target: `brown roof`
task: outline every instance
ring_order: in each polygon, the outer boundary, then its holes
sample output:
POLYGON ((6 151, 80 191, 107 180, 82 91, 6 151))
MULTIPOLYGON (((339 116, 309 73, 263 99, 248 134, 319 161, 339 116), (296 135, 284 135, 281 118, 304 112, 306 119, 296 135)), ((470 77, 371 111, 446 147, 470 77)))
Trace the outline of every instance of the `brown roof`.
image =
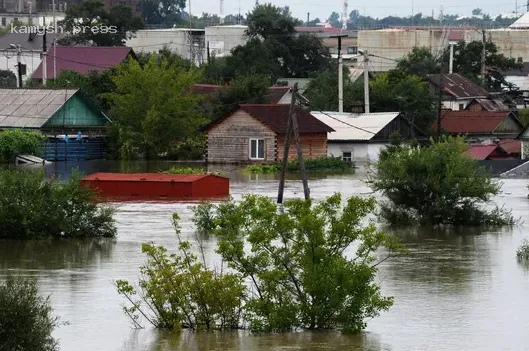
POLYGON ((510 154, 520 154, 522 145, 521 141, 517 140, 509 139, 504 139, 500 140, 499 144, 504 150, 510 154))
POLYGON ((508 118, 511 113, 508 111, 501 112, 479 111, 474 111, 462 110, 458 111, 446 110, 442 111, 441 128, 446 131, 455 134, 460 134, 471 133, 478 134, 483 133, 488 134, 493 133, 506 118, 508 118))
MULTIPOLYGON (((288 119, 290 111, 290 104, 240 104, 239 108, 268 127, 274 132, 278 134, 285 134, 287 131, 288 119)), ((319 120, 307 111, 303 109, 297 109, 296 114, 299 127, 299 131, 301 134, 308 133, 323 133, 334 132, 335 130, 319 120)), ((213 122, 203 128, 205 132, 215 125, 221 123, 234 113, 232 112, 213 122)))
MULTIPOLYGON (((467 78, 456 73, 454 74, 442 74, 442 84, 443 92, 452 96, 456 99, 481 98, 485 98, 489 96, 488 92, 481 87, 475 84, 467 78)), ((437 87, 439 87, 441 83, 441 74, 433 74, 428 76, 430 82, 437 87)))
POLYGON ((475 102, 481 106, 481 107, 487 111, 509 111, 509 108, 504 104, 502 100, 498 99, 474 99, 467 107, 466 109, 468 109, 471 103, 475 102))
MULTIPOLYGON (((286 86, 274 86, 269 88, 268 98, 268 102, 271 104, 275 104, 279 103, 282 98, 290 91, 290 87, 286 86)), ((194 84, 192 89, 195 94, 208 95, 214 95, 220 89, 224 87, 220 85, 202 84, 194 84)))

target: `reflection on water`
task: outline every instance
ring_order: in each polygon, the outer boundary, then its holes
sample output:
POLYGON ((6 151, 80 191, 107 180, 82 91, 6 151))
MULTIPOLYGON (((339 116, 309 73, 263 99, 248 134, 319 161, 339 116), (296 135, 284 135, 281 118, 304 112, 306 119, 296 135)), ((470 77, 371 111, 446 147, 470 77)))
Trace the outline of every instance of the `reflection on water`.
MULTIPOLYGON (((69 324, 58 329, 55 334, 60 340, 62 350, 90 351, 97 350, 123 351, 216 350, 264 351, 269 350, 451 350, 527 350, 529 346, 529 298, 529 269, 516 261, 515 253, 524 238, 529 238, 529 226, 525 224, 511 229, 496 230, 463 228, 446 230, 410 228, 392 232, 408 245, 409 255, 380 264, 378 278, 384 295, 394 296, 395 304, 389 311, 370 321, 366 332, 355 336, 347 336, 334 333, 312 333, 308 332, 262 335, 250 335, 246 332, 202 333, 168 333, 150 329, 134 330, 121 310, 122 299, 111 284, 114 279, 138 280, 138 268, 146 260, 141 251, 141 242, 151 241, 175 249, 177 242, 171 223, 171 213, 179 212, 184 238, 193 238, 189 203, 164 203, 117 203, 118 238, 110 241, 100 240, 41 242, 0 241, 0 275, 7 270, 17 270, 38 276, 41 293, 49 294, 56 314, 69 324)), ((313 178, 309 183, 312 196, 318 200, 339 191, 345 196, 372 196, 372 191, 363 183, 364 175, 358 172, 354 175, 313 178)), ((230 173, 230 190, 235 200, 247 193, 256 193, 272 197, 277 196, 277 181, 274 174, 259 178, 234 172, 230 173)), ((495 198, 495 202, 513 210, 513 216, 526 219, 529 212, 526 180, 504 180, 503 194, 495 198)), ((100 162, 85 164, 84 172, 129 170, 136 171, 158 170, 159 165, 130 164, 121 168, 120 164, 100 162)), ((285 199, 303 196, 301 183, 294 175, 286 182, 285 199)), ((204 243, 208 261, 215 263, 220 259, 215 253, 215 241, 206 237, 204 243)), ((67 176, 68 169, 56 164, 55 170, 67 176)))

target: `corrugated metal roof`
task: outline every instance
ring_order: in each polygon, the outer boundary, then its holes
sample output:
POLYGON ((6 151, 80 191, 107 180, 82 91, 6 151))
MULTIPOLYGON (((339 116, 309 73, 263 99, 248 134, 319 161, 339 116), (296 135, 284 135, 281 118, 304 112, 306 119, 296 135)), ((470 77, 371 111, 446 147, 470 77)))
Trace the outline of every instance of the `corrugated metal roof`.
POLYGON ((484 160, 499 146, 497 145, 472 145, 469 149, 465 154, 469 155, 472 158, 476 160, 484 160))
MULTIPOLYGON (((477 103, 483 108, 488 111, 495 111, 500 112, 505 111, 509 111, 509 108, 499 99, 474 99, 473 101, 477 103)), ((468 110, 468 105, 467 108, 468 110)))
POLYGON ((460 75, 460 74, 455 73, 453 74, 443 74, 442 79, 440 74, 434 74, 427 76, 431 83, 437 87, 439 87, 442 82, 442 86, 444 93, 451 95, 457 99, 480 98, 484 98, 488 97, 489 93, 485 90, 477 85, 467 78, 460 75))
POLYGON ((500 140, 499 144, 507 153, 512 154, 519 154, 521 153, 522 143, 520 140, 506 139, 502 139, 504 140, 500 140))
POLYGON ((529 12, 527 13, 526 13, 512 24, 508 27, 511 29, 520 29, 529 28, 529 12))
POLYGON ((504 77, 506 81, 506 82, 512 84, 517 87, 522 91, 529 91, 529 76, 506 76, 504 77))
MULTIPOLYGON (((510 115, 510 111, 501 112, 479 111, 471 111, 463 110, 457 111, 447 110, 443 110, 443 115, 441 121, 441 128, 446 131, 453 134, 466 133, 484 133, 488 134, 493 133, 506 118, 510 115)), ((436 123, 433 124, 436 130, 436 123)))
POLYGON ((49 120, 58 109, 78 91, 78 89, 18 89, 0 89, 0 127, 7 128, 40 128, 49 120))
POLYGON ((317 119, 334 129, 335 131, 328 134, 328 140, 341 140, 345 141, 350 140, 370 140, 387 125, 399 115, 399 112, 391 112, 363 114, 331 112, 320 112, 314 111, 310 113, 317 119))
POLYGON ((187 183, 196 181, 208 177, 217 177, 216 175, 208 174, 178 174, 178 175, 158 173, 133 173, 129 174, 121 173, 109 173, 99 172, 90 175, 83 178, 84 181, 129 181, 168 182, 182 182, 187 183))

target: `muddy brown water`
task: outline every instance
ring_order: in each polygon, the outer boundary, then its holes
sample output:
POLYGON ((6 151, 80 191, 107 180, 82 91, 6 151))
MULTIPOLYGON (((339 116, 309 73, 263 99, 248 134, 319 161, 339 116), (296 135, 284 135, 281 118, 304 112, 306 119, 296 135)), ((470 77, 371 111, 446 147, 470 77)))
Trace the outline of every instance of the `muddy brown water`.
MULTIPOLYGON (((61 350, 131 350, 135 351, 204 350, 434 350, 529 350, 529 268, 516 262, 515 251, 524 238, 529 238, 529 224, 523 222, 514 228, 494 230, 462 228, 445 231, 418 228, 395 231, 411 252, 408 256, 388 261, 380 266, 378 278, 383 294, 395 296, 394 306, 379 317, 369 321, 366 331, 359 335, 342 335, 338 333, 306 332, 262 335, 258 336, 243 332, 191 333, 170 333, 151 329, 135 330, 121 311, 122 300, 111 283, 117 279, 138 279, 138 267, 145 261, 140 249, 141 242, 149 241, 175 248, 176 239, 170 223, 171 214, 176 211, 181 215, 184 234, 192 236, 189 203, 119 203, 117 207, 118 237, 114 240, 90 240, 54 242, 0 241, 0 275, 10 271, 37 277, 41 294, 50 295, 55 314, 68 323, 58 328, 54 334, 60 340, 61 350)), ((364 172, 353 175, 312 177, 310 184, 312 197, 319 199, 338 191, 345 195, 370 196, 372 191, 362 182, 364 172)), ((529 205, 527 179, 503 180, 503 193, 494 200, 512 210, 515 217, 529 222, 529 205)), ((231 191, 236 200, 246 193, 254 193, 276 197, 277 183, 273 176, 247 176, 233 173, 231 191)), ((302 187, 299 181, 291 180, 286 183, 285 198, 302 197, 302 187)), ((115 163, 82 165, 90 170, 123 170, 115 163)), ((215 241, 206 241, 206 251, 211 262, 219 262, 214 252, 215 241)), ((132 166, 133 171, 158 169, 168 165, 146 166, 132 166)), ((70 168, 53 166, 57 172, 67 176, 70 168)))

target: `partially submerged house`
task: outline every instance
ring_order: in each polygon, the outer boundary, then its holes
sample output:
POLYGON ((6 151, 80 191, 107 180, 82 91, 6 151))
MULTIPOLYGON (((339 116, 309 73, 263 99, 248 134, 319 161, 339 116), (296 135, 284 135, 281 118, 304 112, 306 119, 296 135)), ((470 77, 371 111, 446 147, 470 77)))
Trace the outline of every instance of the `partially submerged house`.
MULTIPOLYGON (((467 137, 470 142, 491 144, 496 143, 503 139, 516 139, 520 134, 524 127, 512 111, 475 111, 463 110, 459 111, 443 110, 441 113, 441 128, 443 133, 453 135, 463 135, 467 137)), ((434 122, 433 130, 437 131, 437 124, 434 122)))
POLYGON ((327 137, 328 141, 328 156, 339 157, 345 160, 358 161, 377 160, 381 150, 389 145, 392 134, 397 133, 404 139, 410 139, 425 140, 429 137, 409 121, 399 112, 394 112, 372 113, 366 114, 330 112, 311 112, 312 115, 322 122, 334 129, 334 131, 329 132, 327 137))
MULTIPOLYGON (((285 104, 269 104, 261 105, 242 104, 239 108, 208 125, 205 129, 207 137, 207 161, 213 163, 268 163, 280 161, 283 157, 285 138, 287 130, 290 106, 285 104)), ((320 121, 307 111, 303 110, 297 110, 297 117, 303 154, 305 158, 315 158, 327 155, 327 133, 334 131, 331 127, 320 121)), ((294 160, 297 156, 294 138, 292 138, 289 153, 289 160, 294 160)))
MULTIPOLYGON (((74 46, 52 46, 49 51, 46 57, 47 73, 47 78, 52 79, 56 77, 63 71, 69 70, 77 72, 81 74, 87 74, 91 71, 104 71, 117 66, 122 63, 130 56, 135 58, 135 53, 130 47, 96 47, 74 46)), ((43 76, 43 68, 41 63, 32 75, 32 79, 42 80, 43 76)))
POLYGON ((451 74, 433 74, 428 76, 428 79, 431 89, 438 93, 440 88, 442 91, 442 104, 443 108, 456 111, 465 109, 470 102, 475 99, 486 99, 489 97, 489 93, 481 87, 475 84, 469 79, 457 73, 451 74))
POLYGON ((68 159, 73 158, 79 159, 102 158, 105 152, 106 127, 110 120, 92 101, 77 89, 0 89, 0 129, 18 129, 36 130, 41 132, 48 137, 44 145, 44 158, 48 160, 68 159))

